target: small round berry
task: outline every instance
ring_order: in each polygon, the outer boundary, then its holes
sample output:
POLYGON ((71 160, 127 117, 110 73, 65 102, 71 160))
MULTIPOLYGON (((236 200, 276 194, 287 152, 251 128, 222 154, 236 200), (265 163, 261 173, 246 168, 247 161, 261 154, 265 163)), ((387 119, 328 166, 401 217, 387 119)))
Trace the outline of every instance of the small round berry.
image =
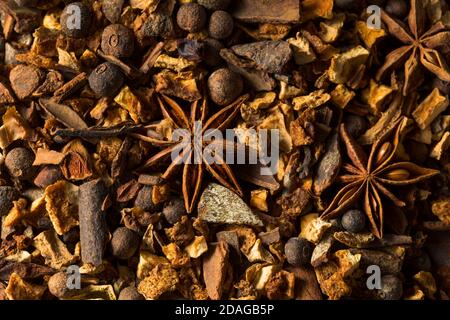
POLYGON ((403 294, 403 288, 402 281, 397 277, 393 275, 386 275, 381 278, 381 286, 380 295, 383 300, 400 300, 403 294))
POLYGON ((153 203, 152 198, 152 194, 153 188, 154 187, 145 185, 141 189, 138 193, 134 202, 134 207, 139 207, 145 211, 152 212, 156 211, 161 207, 153 203))
POLYGON ((312 252, 312 248, 310 244, 307 240, 301 238, 295 237, 288 240, 285 245, 285 255, 288 263, 294 266, 303 266, 309 263, 311 258, 312 252))
POLYGON ((234 26, 234 21, 230 14, 224 11, 215 11, 210 18, 208 29, 209 34, 212 38, 219 39, 223 39, 227 38, 232 34, 234 26))
POLYGON ((366 132, 368 125, 368 124, 367 120, 363 117, 356 115, 350 115, 346 116, 344 121, 346 130, 353 138, 357 138, 361 136, 362 134, 366 132))
POLYGON ((407 1, 401 0, 388 0, 386 4, 385 9, 387 13, 399 18, 405 18, 408 13, 408 6, 407 1))
POLYGON ((123 84, 124 80, 123 74, 119 68, 111 63, 106 62, 101 64, 90 74, 89 79, 89 85, 96 94, 100 96, 107 97, 116 95, 121 88, 123 84))
POLYGON ((19 194, 13 187, 7 186, 0 186, 0 216, 2 216, 8 213, 9 211, 13 206, 13 201, 17 200, 19 196, 19 194))
POLYGON ((120 292, 118 299, 119 300, 145 300, 144 296, 141 295, 134 286, 130 286, 125 288, 120 292))
POLYGON ((35 167, 32 165, 35 159, 34 153, 26 148, 19 147, 13 149, 6 155, 5 160, 5 165, 8 172, 12 178, 17 178, 21 180, 26 180, 32 178, 35 172, 35 167))
POLYGON ((224 48, 224 45, 219 41, 215 39, 211 38, 207 38, 204 42, 205 43, 204 54, 204 60, 207 65, 211 67, 216 67, 220 65, 223 61, 222 57, 220 55, 220 50, 224 48))
POLYGON ((225 10, 230 4, 231 0, 198 0, 197 3, 203 6, 209 10, 225 10))
POLYGON ((114 231, 111 241, 111 245, 112 253, 116 258, 126 260, 133 256, 137 249, 140 243, 140 238, 138 234, 131 230, 125 227, 120 227, 114 231))
POLYGON ((186 211, 183 199, 179 198, 173 198, 165 203, 163 208, 162 213, 165 218, 170 224, 174 224, 178 222, 181 218, 182 216, 186 214, 186 211))
POLYGON ((341 224, 344 229, 350 232, 355 233, 361 232, 364 229, 366 220, 363 212, 359 210, 349 210, 342 216, 341 220, 341 224))
POLYGON ((101 41, 101 46, 102 50, 105 54, 114 56, 118 58, 126 58, 130 57, 133 53, 135 44, 134 41, 134 35, 132 31, 126 27, 120 24, 113 24, 106 27, 103 31, 101 41))
POLYGON ((61 14, 60 21, 61 29, 64 34, 70 37, 81 38, 87 36, 89 33, 92 20, 92 13, 90 7, 85 4, 81 2, 74 2, 67 5, 63 10, 61 14))
POLYGON ((230 104, 236 100, 242 92, 243 88, 243 81, 240 75, 237 74, 226 68, 222 68, 217 70, 211 74, 208 80, 208 84, 209 94, 213 102, 220 106, 225 106, 230 104))
POLYGON ((171 17, 167 15, 159 14, 151 14, 145 21, 141 29, 141 33, 143 37, 161 37, 165 38, 169 36, 169 35, 173 33, 173 23, 171 17))
POLYGON ((67 272, 58 272, 50 277, 48 282, 48 286, 50 293, 54 296, 58 298, 64 298, 69 296, 70 294, 71 288, 70 290, 67 284, 68 284, 68 277, 66 273, 67 272))
POLYGON ((177 13, 177 23, 181 29, 193 33, 198 32, 202 30, 206 24, 207 20, 207 16, 206 11, 204 7, 196 3, 186 3, 188 4, 183 4, 180 8, 177 13))

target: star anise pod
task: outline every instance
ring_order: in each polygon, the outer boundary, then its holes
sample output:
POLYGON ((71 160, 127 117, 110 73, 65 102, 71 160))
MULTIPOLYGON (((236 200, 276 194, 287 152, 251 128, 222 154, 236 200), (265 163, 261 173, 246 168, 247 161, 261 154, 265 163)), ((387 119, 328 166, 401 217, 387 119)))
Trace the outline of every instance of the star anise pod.
POLYGON ((213 152, 219 148, 225 148, 226 141, 214 134, 226 129, 240 112, 240 107, 248 96, 242 96, 233 103, 207 118, 208 108, 206 98, 201 104, 198 100, 191 104, 189 116, 176 101, 164 95, 157 98, 164 118, 172 123, 175 129, 183 129, 189 136, 176 137, 172 135, 172 140, 165 140, 157 136, 134 134, 136 138, 143 140, 164 148, 145 162, 139 171, 150 169, 170 161, 172 155, 172 161, 162 175, 162 179, 166 180, 172 177, 182 165, 182 191, 187 212, 192 212, 200 194, 205 170, 220 183, 242 197, 243 192, 231 168, 223 159, 223 153, 213 152), (173 154, 178 154, 174 160, 173 154))
POLYGON ((408 121, 407 117, 402 117, 390 128, 372 146, 369 158, 362 147, 349 135, 344 124, 340 125, 340 135, 346 147, 347 154, 351 162, 342 165, 346 173, 338 177, 338 181, 344 184, 343 188, 338 192, 329 206, 320 217, 327 219, 333 219, 357 203, 362 196, 364 198, 363 209, 369 220, 372 233, 379 238, 383 238, 383 217, 384 213, 382 199, 382 195, 398 206, 402 207, 406 204, 398 198, 386 186, 402 186, 415 184, 436 175, 440 171, 421 167, 410 162, 395 162, 395 157, 400 141, 402 132, 408 121))
POLYGON ((403 91, 403 95, 407 95, 420 85, 423 75, 421 65, 439 78, 444 81, 450 81, 450 71, 441 52, 448 52, 450 49, 450 32, 441 21, 437 22, 426 31, 427 19, 423 1, 417 0, 411 0, 411 8, 408 17, 408 26, 392 17, 384 11, 381 12, 382 21, 387 25, 390 35, 401 41, 405 45, 388 54, 384 64, 378 71, 376 77, 378 81, 393 71, 400 68, 403 64, 405 80, 403 91))

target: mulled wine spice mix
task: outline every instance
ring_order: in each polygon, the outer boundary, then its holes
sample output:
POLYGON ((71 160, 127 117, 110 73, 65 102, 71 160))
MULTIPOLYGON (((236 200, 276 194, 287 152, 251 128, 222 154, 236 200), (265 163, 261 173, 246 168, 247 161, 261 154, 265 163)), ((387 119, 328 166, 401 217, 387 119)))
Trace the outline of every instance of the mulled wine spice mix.
POLYGON ((450 293, 450 67, 450 1, 428 0, 239 0, 101 0, 69 1, 4 0, 0 2, 0 227, 0 300, 45 299, 98 299, 117 300, 168 299, 323 299, 448 300, 450 293), (227 152, 238 149, 263 155, 256 162, 230 163, 227 152), (202 134, 202 142, 178 140, 176 130, 182 128, 189 138, 202 134), (272 146, 271 163, 264 160, 263 144, 272 146), (242 133, 234 142, 224 134, 231 131, 242 133), (262 131, 278 132, 278 140, 262 135, 262 131), (260 144, 249 138, 251 132, 257 134, 260 144), (270 164, 275 164, 272 174, 267 174, 270 164))

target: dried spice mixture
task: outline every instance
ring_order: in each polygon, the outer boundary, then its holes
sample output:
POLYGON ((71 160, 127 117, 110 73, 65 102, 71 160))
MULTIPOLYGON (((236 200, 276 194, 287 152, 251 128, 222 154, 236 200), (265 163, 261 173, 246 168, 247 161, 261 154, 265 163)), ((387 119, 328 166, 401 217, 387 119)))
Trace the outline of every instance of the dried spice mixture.
POLYGON ((450 0, 104 0, 0 0, 0 226, 0 300, 44 299, 49 300, 105 299, 110 300, 179 299, 304 300, 338 299, 421 300, 449 300, 450 293, 450 0), (240 149, 245 161, 232 161, 240 149), (257 154, 257 161, 250 161, 250 154, 257 154))

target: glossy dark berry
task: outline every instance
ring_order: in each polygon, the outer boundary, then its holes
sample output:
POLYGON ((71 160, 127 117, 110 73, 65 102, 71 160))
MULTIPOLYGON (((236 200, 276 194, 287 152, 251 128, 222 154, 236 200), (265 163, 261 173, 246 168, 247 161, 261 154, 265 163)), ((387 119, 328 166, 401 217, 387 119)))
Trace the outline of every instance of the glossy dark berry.
POLYGON ((348 211, 342 216, 341 220, 341 224, 344 229, 350 232, 355 233, 361 232, 364 229, 366 220, 363 212, 359 210, 351 210, 349 211, 348 211))
POLYGON ((208 84, 209 94, 213 102, 220 106, 225 106, 230 104, 236 100, 242 92, 243 88, 243 81, 240 75, 233 72, 227 68, 222 68, 212 73, 208 80, 208 84))
POLYGON ((209 10, 225 10, 230 4, 231 0, 197 0, 197 3, 203 6, 209 10))
POLYGON ((32 165, 35 159, 35 155, 32 151, 25 148, 19 147, 20 148, 15 148, 8 152, 5 158, 5 166, 9 174, 12 178, 16 178, 22 180, 31 179, 35 172, 35 167, 32 165))
POLYGON ((90 7, 85 4, 81 2, 74 2, 67 5, 63 10, 61 14, 60 21, 61 29, 64 34, 70 37, 80 38, 88 36, 89 34, 92 21, 92 13, 90 7))
POLYGON ((123 74, 119 68, 111 63, 106 62, 101 64, 90 74, 89 79, 89 84, 91 88, 97 95, 105 97, 112 96, 116 95, 122 87, 124 80, 123 74))
POLYGON ((288 240, 285 245, 285 255, 288 263, 294 266, 303 266, 309 263, 311 258, 312 252, 312 246, 307 240, 300 238, 295 237, 288 240))
POLYGON ((118 58, 126 58, 130 57, 133 53, 135 44, 134 35, 132 31, 126 27, 120 24, 112 24, 105 28, 102 34, 101 43, 101 47, 103 52, 108 55, 112 55, 118 58))
POLYGON ((144 296, 141 295, 134 286, 130 286, 125 288, 120 292, 118 299, 119 300, 145 300, 144 296))
POLYGON ((140 243, 140 236, 133 231, 129 229, 124 227, 120 227, 114 231, 111 241, 111 247, 112 253, 116 258, 121 259, 128 259, 133 256, 137 249, 140 243))
POLYGON ((407 16, 409 8, 407 2, 409 1, 399 0, 388 0, 385 7, 385 11, 390 14, 398 18, 403 18, 407 16))
POLYGON ((205 45, 204 52, 204 60, 207 65, 211 67, 216 67, 220 65, 223 61, 223 60, 220 55, 220 50, 224 48, 224 46, 221 42, 217 40, 212 38, 209 38, 204 41, 205 45))
POLYGON ((147 185, 142 187, 140 191, 138 193, 136 198, 134 202, 134 206, 139 207, 145 211, 152 212, 159 209, 159 206, 154 204, 152 200, 152 190, 153 190, 152 186, 147 186, 147 185))
POLYGON ((368 125, 368 124, 367 120, 363 117, 356 115, 354 115, 350 114, 345 117, 344 121, 346 130, 353 138, 357 138, 361 136, 362 134, 366 132, 368 125))
POLYGON ((206 11, 204 7, 196 3, 188 3, 182 5, 179 9, 177 13, 177 23, 180 28, 186 31, 195 33, 201 31, 205 27, 207 20, 207 15, 206 11))
POLYGON ((219 39, 223 39, 227 38, 232 34, 234 26, 234 21, 230 14, 224 11, 215 11, 210 18, 208 29, 209 34, 212 38, 219 39))
POLYGON ((13 206, 13 201, 17 200, 19 196, 19 194, 13 187, 7 186, 0 186, 0 216, 6 215, 13 206))
POLYGON ((403 294, 403 285, 401 280, 397 277, 393 275, 386 275, 381 278, 381 284, 380 297, 384 300, 400 300, 403 294))
POLYGON ((178 222, 181 218, 182 216, 186 214, 186 211, 183 199, 181 198, 173 198, 165 203, 163 208, 162 213, 164 217, 170 224, 174 224, 178 222))

